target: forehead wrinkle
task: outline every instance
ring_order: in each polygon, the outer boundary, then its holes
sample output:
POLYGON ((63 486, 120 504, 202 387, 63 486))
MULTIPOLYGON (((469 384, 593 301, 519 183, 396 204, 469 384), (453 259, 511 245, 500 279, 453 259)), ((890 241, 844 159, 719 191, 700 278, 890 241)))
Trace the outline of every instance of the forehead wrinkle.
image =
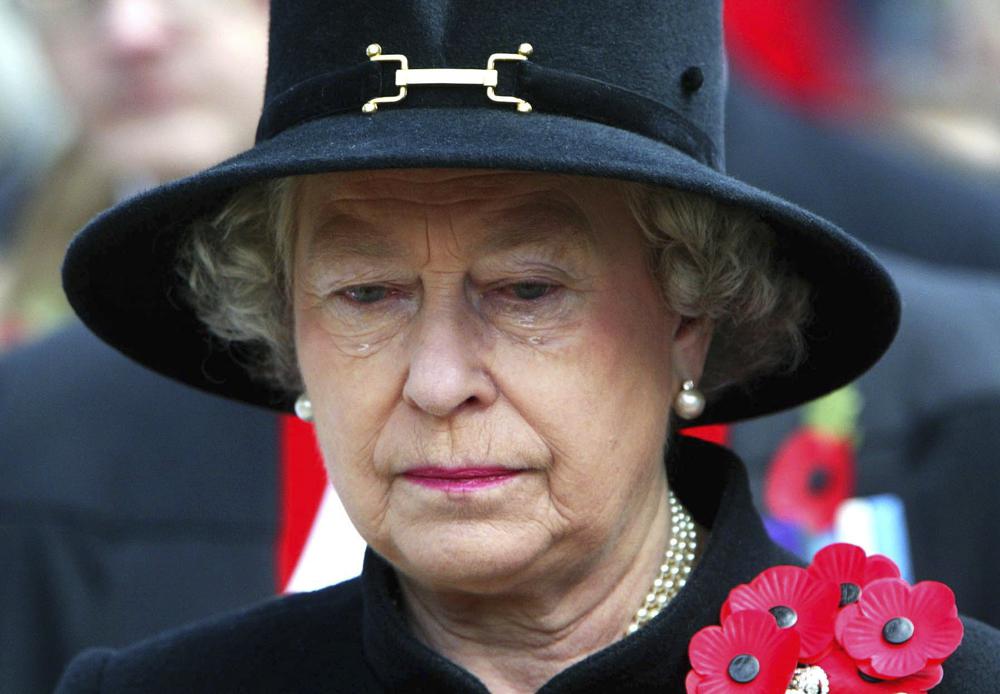
MULTIPOLYGON (((598 244, 598 237, 589 218, 572 197, 557 188, 509 194, 504 200, 496 200, 486 204, 486 211, 474 212, 473 224, 486 234, 473 233, 479 240, 467 250, 479 255, 507 251, 530 246, 562 250, 593 250, 598 244)), ((366 205, 373 201, 348 199, 329 200, 310 240, 309 254, 324 259, 349 256, 379 259, 399 259, 407 255, 409 248, 378 223, 379 211, 366 209, 360 214, 338 206, 358 202, 366 205)), ((433 244, 429 212, 440 205, 423 201, 418 203, 393 197, 379 199, 380 207, 402 203, 422 208, 425 258, 430 258, 433 244)), ((457 224, 454 213, 446 213, 447 220, 445 252, 456 257, 462 255, 463 229, 457 224)), ((480 207, 469 199, 460 202, 444 203, 439 207, 480 207)))
POLYGON ((542 200, 534 200, 514 207, 491 213, 484 220, 491 230, 490 234, 479 246, 477 250, 485 254, 500 252, 531 245, 538 246, 568 247, 579 250, 592 250, 596 245, 596 234, 587 216, 575 205, 549 198, 542 200))
POLYGON ((340 213, 325 220, 318 225, 310 241, 309 255, 317 258, 350 256, 380 259, 395 259, 405 255, 405 250, 400 244, 369 222, 347 213, 340 213))

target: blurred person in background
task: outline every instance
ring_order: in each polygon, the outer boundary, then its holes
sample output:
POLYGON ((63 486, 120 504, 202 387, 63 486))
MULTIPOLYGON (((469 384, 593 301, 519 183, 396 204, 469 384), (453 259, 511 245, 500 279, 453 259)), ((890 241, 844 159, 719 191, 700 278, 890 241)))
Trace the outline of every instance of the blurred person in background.
MULTIPOLYGON (((883 360, 856 383, 831 396, 793 411, 732 427, 728 442, 748 461, 756 497, 776 539, 803 556, 834 538, 852 541, 894 556, 912 576, 947 581, 971 614, 1000 625, 1000 605, 995 597, 1000 529, 993 513, 1000 497, 1000 361, 995 357, 1000 331, 1000 201, 992 175, 935 155, 899 126, 907 109, 918 110, 915 102, 899 108, 892 89, 880 89, 872 56, 897 50, 867 43, 881 34, 847 3, 816 0, 788 3, 765 0, 727 0, 727 29, 734 76, 727 113, 727 163, 729 170, 759 186, 820 211, 875 247, 897 282, 905 305, 899 336, 883 360)), ((989 98, 978 94, 955 102, 956 111, 975 112, 972 103, 989 98)))
POLYGON ((16 6, 37 30, 57 83, 76 122, 75 133, 56 161, 22 203, 18 213, 0 223, 13 226, 7 233, 16 239, 8 255, 8 278, 0 293, 0 321, 12 341, 39 335, 69 320, 70 312, 59 283, 59 266, 70 237, 85 221, 120 198, 183 175, 233 154, 252 142, 257 110, 260 106, 265 65, 258 47, 265 43, 267 9, 265 0, 234 0, 223 2, 188 0, 15 0, 16 6), (226 31, 217 30, 225 19, 226 31))
MULTIPOLYGON (((265 598, 287 585, 306 536, 296 513, 313 511, 310 497, 292 496, 286 480, 316 479, 320 495, 325 482, 310 428, 271 413, 199 393, 140 369, 70 318, 57 273, 65 247, 74 231, 93 214, 128 193, 209 165, 251 144, 262 98, 267 17, 266 0, 23 0, 17 16, 36 28, 77 123, 73 133, 25 131, 36 141, 71 141, 49 167, 44 149, 17 142, 19 178, 37 182, 32 190, 7 196, 17 215, 0 219, 16 244, 6 257, 15 276, 2 297, 3 321, 22 343, 0 358, 0 685, 0 692, 49 692, 71 655, 90 645, 127 643, 176 624, 265 598)), ((360 571, 360 553, 355 563, 337 567, 344 579, 360 571)), ((57 114, 35 116, 35 126, 59 121, 57 114)), ((26 103, 18 91, 8 102, 26 103)))
MULTIPOLYGON (((1000 214, 1000 166, 983 165, 990 144, 964 149, 956 133, 965 129, 946 127, 945 122, 979 123, 978 132, 1000 132, 1000 109, 989 106, 1000 100, 1000 56, 993 43, 1000 29, 985 8, 992 3, 965 2, 802 0, 791 4, 780 0, 733 0, 726 3, 727 45, 736 81, 792 111, 799 121, 839 135, 837 141, 801 137, 777 151, 792 157, 796 151, 821 154, 831 170, 822 190, 806 179, 796 181, 786 175, 784 184, 796 194, 815 198, 818 211, 836 216, 861 241, 937 263, 1000 272, 1000 236, 995 223, 1000 214), (922 113, 948 113, 951 119, 916 116, 922 113), (916 120, 926 124, 921 130, 909 126, 916 120), (938 145, 928 147, 929 132, 938 145), (872 162, 867 167, 854 164, 860 160, 872 162), (954 156, 941 157, 945 148, 954 156)), ((783 171, 773 156, 756 165, 774 179, 783 171)), ((761 137, 781 135, 768 130, 766 120, 756 123, 761 137)))
POLYGON ((891 107, 893 125, 949 165, 966 170, 968 174, 990 175, 996 184, 1000 171, 1000 4, 993 0, 877 0, 854 0, 855 12, 864 20, 875 78, 885 88, 883 92, 891 107))
MULTIPOLYGON (((52 133, 60 131, 59 115, 62 110, 57 107, 55 91, 47 77, 36 41, 25 25, 23 17, 15 11, 9 0, 0 0, 0 93, 6 97, 0 100, 0 288, 11 268, 5 261, 12 240, 13 226, 9 221, 16 213, 40 170, 46 167, 56 147, 52 133)), ((0 346, 6 341, 0 327, 0 346)))

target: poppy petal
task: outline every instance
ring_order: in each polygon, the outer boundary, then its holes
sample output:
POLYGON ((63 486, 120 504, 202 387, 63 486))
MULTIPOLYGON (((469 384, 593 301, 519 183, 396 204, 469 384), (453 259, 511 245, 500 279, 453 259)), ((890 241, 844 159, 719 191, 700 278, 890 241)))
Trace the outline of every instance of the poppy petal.
POLYGON ((875 580, 883 578, 900 578, 901 574, 900 570, 895 562, 887 556, 879 554, 871 555, 867 560, 864 575, 862 580, 865 585, 875 580))
POLYGON ((770 614, 755 610, 745 610, 731 615, 721 626, 709 626, 699 631, 689 644, 689 658, 694 668, 685 681, 689 692, 695 691, 699 694, 724 694, 738 692, 742 694, 764 694, 781 690, 788 684, 796 667, 799 648, 799 636, 793 631, 779 628, 770 614), (745 665, 748 659, 752 660, 748 679, 741 681, 734 679, 734 665, 742 661, 745 665))
POLYGON ((727 647, 729 642, 721 626, 710 626, 702 629, 693 637, 689 644, 689 659, 694 670, 703 675, 707 675, 717 670, 728 651, 727 647))
POLYGON ((863 549, 855 545, 847 543, 833 543, 816 552, 810 565, 807 569, 812 575, 832 581, 838 584, 845 582, 862 584, 867 557, 863 549))
POLYGON ((931 665, 910 676, 894 679, 885 679, 878 673, 873 670, 869 664, 857 664, 858 670, 871 678, 882 679, 882 683, 896 687, 891 691, 916 691, 923 692, 936 686, 943 680, 943 667, 939 665, 931 665))
POLYGON ((817 664, 826 672, 829 679, 831 692, 847 692, 854 694, 922 694, 939 683, 944 675, 941 666, 933 666, 910 677, 892 680, 885 680, 864 666, 860 667, 842 649, 836 648, 817 664), (866 680, 859 671, 867 676, 866 680))
POLYGON ((723 607, 723 614, 732 614, 745 610, 758 610, 772 613, 779 626, 793 629, 799 634, 801 641, 799 661, 810 663, 823 656, 833 643, 834 635, 834 625, 840 598, 839 588, 832 582, 812 576, 807 570, 792 566, 775 566, 764 571, 749 584, 744 584, 733 589, 723 607))
POLYGON ((927 657, 931 662, 940 663, 956 650, 964 635, 964 628, 958 616, 953 591, 943 583, 931 581, 924 581, 913 586, 911 593, 911 609, 918 619, 923 630, 923 647, 927 657))
POLYGON ((910 586, 902 579, 884 578, 868 584, 858 602, 841 611, 835 624, 835 638, 850 656, 868 671, 886 679, 908 677, 937 664, 952 654, 961 642, 964 629, 958 617, 952 591, 943 584, 929 581, 910 586))

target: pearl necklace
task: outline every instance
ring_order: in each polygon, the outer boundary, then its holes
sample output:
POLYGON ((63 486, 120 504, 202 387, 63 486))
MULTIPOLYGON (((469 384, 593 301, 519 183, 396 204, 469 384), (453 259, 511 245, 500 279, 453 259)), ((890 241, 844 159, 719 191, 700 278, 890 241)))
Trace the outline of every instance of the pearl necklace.
POLYGON ((669 543, 657 576, 645 598, 643 605, 639 607, 626 631, 626 635, 632 634, 655 617, 684 586, 693 566, 697 544, 695 525, 690 515, 670 489, 668 499, 671 524, 671 529, 669 543))

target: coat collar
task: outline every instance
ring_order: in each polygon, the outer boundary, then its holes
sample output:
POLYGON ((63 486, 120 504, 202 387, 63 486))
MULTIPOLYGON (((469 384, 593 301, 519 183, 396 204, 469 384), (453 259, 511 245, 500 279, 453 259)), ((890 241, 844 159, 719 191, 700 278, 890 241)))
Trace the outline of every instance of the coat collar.
MULTIPOLYGON (((683 436, 672 441, 666 461, 671 487, 698 522, 712 531, 705 549, 686 586, 653 621, 634 634, 620 640, 558 674, 539 691, 550 692, 684 690, 684 679, 690 667, 687 656, 688 642, 701 627, 717 623, 721 606, 733 586, 749 582, 761 571, 776 564, 800 563, 771 542, 753 505, 744 465, 728 450, 683 436)), ((488 691, 475 676, 426 647, 413 636, 398 606, 398 583, 389 563, 369 550, 362 575, 363 604, 363 647, 369 666, 389 691, 427 691, 484 692, 488 691)))

